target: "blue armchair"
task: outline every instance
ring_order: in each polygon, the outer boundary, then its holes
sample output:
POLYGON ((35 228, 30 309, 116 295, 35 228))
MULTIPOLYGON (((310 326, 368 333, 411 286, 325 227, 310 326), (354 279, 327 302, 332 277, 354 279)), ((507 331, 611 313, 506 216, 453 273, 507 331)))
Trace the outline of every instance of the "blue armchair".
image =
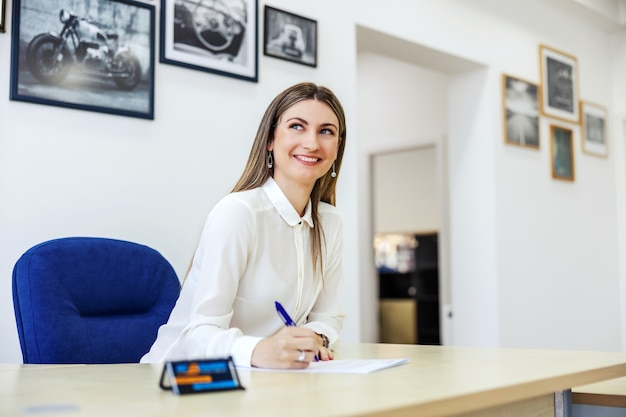
POLYGON ((172 266, 159 252, 146 246, 121 240, 92 237, 68 237, 40 243, 26 251, 15 264, 12 278, 14 308, 20 344, 24 363, 136 363, 150 348, 156 337, 158 328, 166 322, 179 294, 180 283, 172 266))

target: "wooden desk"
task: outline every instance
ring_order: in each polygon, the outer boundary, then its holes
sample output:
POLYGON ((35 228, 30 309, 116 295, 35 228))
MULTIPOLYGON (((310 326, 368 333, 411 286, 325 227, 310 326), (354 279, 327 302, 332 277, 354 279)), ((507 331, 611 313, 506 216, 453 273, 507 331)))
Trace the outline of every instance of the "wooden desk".
POLYGON ((337 359, 410 357, 409 364, 366 375, 271 372, 244 370, 239 373, 246 390, 178 396, 157 387, 161 368, 155 365, 83 365, 69 366, 0 364, 0 416, 22 416, 45 415, 81 417, 142 416, 317 416, 446 416, 481 417, 501 415, 518 416, 552 416, 554 392, 626 375, 626 353, 522 350, 405 345, 362 344, 342 346, 337 353, 337 359))
POLYGON ((619 378, 579 387, 572 388, 572 399, 574 404, 579 404, 599 406, 619 407, 626 408, 626 378, 619 378))

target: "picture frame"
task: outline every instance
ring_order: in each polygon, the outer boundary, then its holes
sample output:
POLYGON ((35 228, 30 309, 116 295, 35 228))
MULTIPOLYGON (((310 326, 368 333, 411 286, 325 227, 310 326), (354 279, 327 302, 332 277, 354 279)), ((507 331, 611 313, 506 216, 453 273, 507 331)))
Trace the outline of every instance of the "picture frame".
POLYGON ((258 82, 258 0, 240 0, 240 7, 215 7, 215 2, 204 0, 161 0, 160 39, 160 62, 163 63, 252 82, 258 82))
POLYGON ((581 128, 581 133, 582 151, 589 155, 604 157, 608 157, 608 137, 607 110, 604 106, 586 101, 582 100, 580 102, 581 128))
POLYGON ((575 174, 574 165, 573 130, 565 127, 552 124, 550 128, 552 178, 567 181, 574 181, 575 174))
POLYGON ((154 119, 154 64, 155 6, 132 0, 93 0, 89 2, 77 2, 70 0, 58 0, 52 3, 47 0, 28 0, 28 7, 22 7, 22 0, 13 0, 13 13, 10 99, 19 101, 147 119, 154 119), (63 44, 49 32, 61 33, 66 26, 63 44), (89 15, 91 20, 82 19, 89 15))
POLYGON ((7 0, 0 0, 0 32, 3 32, 2 33, 6 32, 6 6, 7 0))
POLYGON ((510 75, 502 74, 502 81, 503 128, 503 134, 505 143, 539 150, 540 144, 539 101, 539 85, 510 75))
POLYGON ((264 8, 264 31, 263 44, 264 55, 312 67, 317 67, 317 57, 318 53, 317 42, 317 21, 312 19, 266 5, 264 8))
POLYGON ((576 57, 541 44, 539 48, 540 56, 541 92, 540 110, 543 115, 578 124, 579 122, 579 113, 578 72, 578 65, 576 57))

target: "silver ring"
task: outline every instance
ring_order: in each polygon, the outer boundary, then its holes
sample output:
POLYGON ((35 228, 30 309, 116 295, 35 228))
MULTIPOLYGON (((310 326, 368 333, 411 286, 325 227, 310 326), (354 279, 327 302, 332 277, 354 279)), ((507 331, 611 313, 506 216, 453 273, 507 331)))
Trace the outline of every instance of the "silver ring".
POLYGON ((297 360, 300 361, 304 361, 305 357, 305 351, 301 350, 303 351, 300 351, 300 354, 297 360))

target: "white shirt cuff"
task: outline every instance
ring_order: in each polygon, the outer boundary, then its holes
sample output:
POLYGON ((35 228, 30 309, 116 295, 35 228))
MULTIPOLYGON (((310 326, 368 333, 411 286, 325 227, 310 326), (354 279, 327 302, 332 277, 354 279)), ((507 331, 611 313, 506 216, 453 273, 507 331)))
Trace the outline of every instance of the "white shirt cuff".
POLYGON ((254 350, 256 346, 263 338, 259 337, 249 336, 242 336, 237 339, 233 345, 231 351, 232 356, 236 366, 242 366, 251 367, 251 357, 254 350))

